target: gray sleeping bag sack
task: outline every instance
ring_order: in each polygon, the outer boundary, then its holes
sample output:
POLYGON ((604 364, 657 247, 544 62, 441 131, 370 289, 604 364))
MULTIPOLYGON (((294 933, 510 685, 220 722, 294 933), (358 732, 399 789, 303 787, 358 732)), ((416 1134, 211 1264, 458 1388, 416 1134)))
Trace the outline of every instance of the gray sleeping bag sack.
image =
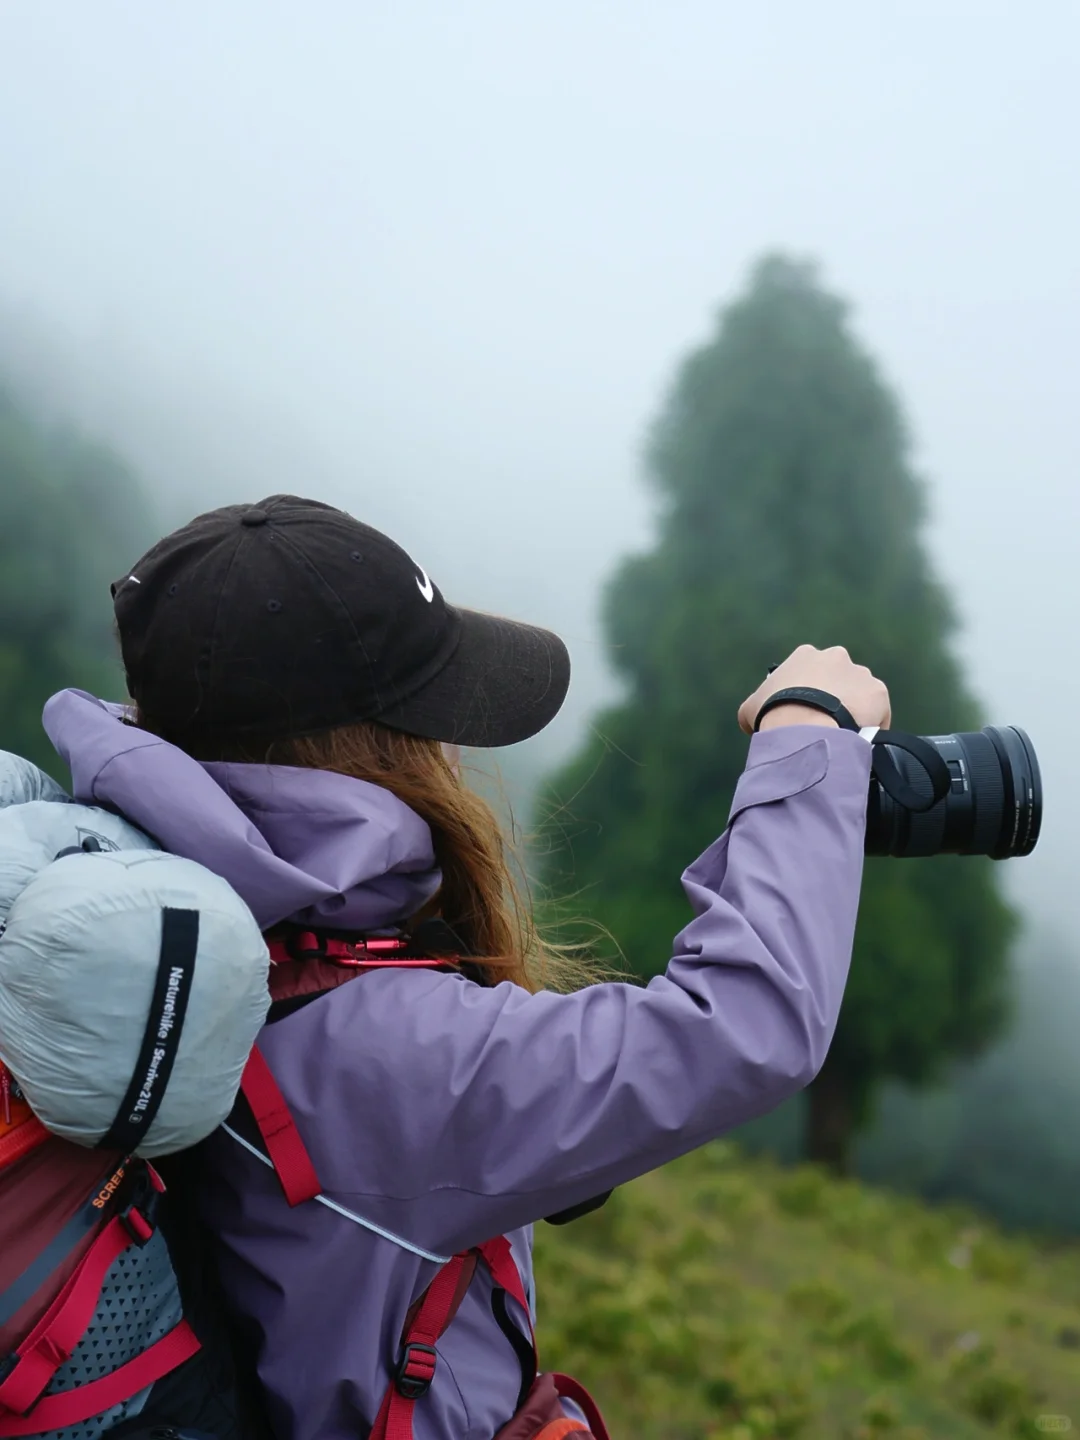
POLYGON ((208 1136, 232 1110, 244 1067, 268 1010, 269 953, 252 913, 226 882, 195 862, 163 853, 149 837, 114 813, 74 803, 56 783, 26 761, 0 750, 0 1060, 14 1076, 33 1111, 51 1132, 83 1146, 111 1148, 152 1158, 182 1150, 208 1136))

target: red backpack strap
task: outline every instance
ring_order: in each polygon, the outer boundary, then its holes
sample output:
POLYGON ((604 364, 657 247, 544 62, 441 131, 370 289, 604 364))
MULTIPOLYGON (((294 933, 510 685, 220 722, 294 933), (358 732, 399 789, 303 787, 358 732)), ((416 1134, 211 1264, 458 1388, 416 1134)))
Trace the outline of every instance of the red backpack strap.
POLYGON ((492 1311, 495 1321, 512 1347, 521 1368, 522 1381, 518 1399, 518 1409, 526 1404, 539 1373, 539 1356, 530 1307, 509 1242, 505 1237, 498 1236, 481 1246, 480 1253, 488 1268, 493 1280, 492 1311), (506 1301, 509 1295, 525 1313, 529 1333, 523 1333, 521 1327, 508 1311, 506 1301))
POLYGON ((257 1046, 251 1052, 242 1078, 241 1087, 289 1205, 294 1207, 319 1195, 322 1189, 318 1176, 284 1097, 262 1053, 257 1046))
POLYGON ((435 1345, 452 1320, 466 1288, 465 1277, 471 1280, 470 1262, 475 1270, 475 1256, 469 1251, 455 1256, 440 1270, 424 1295, 412 1321, 406 1329, 401 1356, 391 1384, 386 1393, 368 1440, 413 1440, 413 1412, 416 1402, 428 1392, 434 1377, 437 1358, 435 1345))
MULTIPOLYGON (((451 1323, 472 1278, 478 1255, 487 1266, 495 1284, 509 1293, 524 1309, 532 1333, 530 1308, 517 1266, 513 1259, 509 1242, 503 1237, 497 1237, 474 1250, 455 1255, 436 1276, 431 1285, 411 1311, 402 1344, 401 1358, 371 1430, 369 1440, 413 1440, 413 1412, 416 1402, 429 1391, 434 1377, 437 1358, 435 1344, 451 1323)), ((597 1440, 608 1440, 605 1434, 597 1440)))
MULTIPOLYGON (((363 938, 352 941, 323 936, 315 932, 301 932, 286 939, 272 935, 267 938, 272 965, 270 988, 275 1001, 304 993, 318 994, 371 969, 440 969, 452 962, 447 958, 420 958, 410 954, 408 940, 393 938, 363 938), (314 967, 330 964, 337 973, 324 983, 314 967), (314 985, 304 984, 302 966, 313 966, 314 985), (280 977, 284 983, 275 984, 275 973, 288 971, 280 977)), ((322 1186, 286 1101, 262 1053, 257 1046, 251 1052, 240 1084, 287 1200, 294 1207, 321 1194, 322 1186)))
POLYGON ((610 1440, 610 1436, 596 1403, 586 1389, 576 1380, 560 1373, 553 1373, 551 1376, 558 1394, 578 1406, 587 1419, 590 1434, 597 1440, 610 1440))
POLYGON ((79 1424, 116 1406, 152 1385, 194 1356, 202 1346, 188 1322, 182 1321, 159 1341, 134 1359, 109 1374, 71 1390, 41 1398, 26 1415, 0 1413, 0 1437, 21 1437, 41 1435, 79 1424))
POLYGON ((513 1258, 510 1243, 504 1236, 499 1236, 479 1246, 480 1253, 496 1285, 505 1290, 523 1309, 528 1320, 535 1350, 535 1339, 529 1302, 525 1293, 519 1270, 513 1258))

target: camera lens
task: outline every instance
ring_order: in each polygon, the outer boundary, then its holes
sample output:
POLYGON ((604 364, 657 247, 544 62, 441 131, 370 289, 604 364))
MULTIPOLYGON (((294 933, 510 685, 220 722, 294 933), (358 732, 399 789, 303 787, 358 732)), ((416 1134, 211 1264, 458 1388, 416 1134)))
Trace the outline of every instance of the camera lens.
MULTIPOLYGON (((927 810, 913 811, 900 804, 872 777, 870 788, 865 849, 867 854, 912 857, 946 853, 986 855, 998 860, 1030 854, 1038 840, 1042 811, 1041 777, 1034 749, 1026 733, 1017 727, 986 727, 982 731, 924 737, 937 749, 949 771, 951 786, 944 798, 927 810)), ((917 759, 897 747, 886 746, 904 781, 927 802, 934 794, 929 776, 917 759)))

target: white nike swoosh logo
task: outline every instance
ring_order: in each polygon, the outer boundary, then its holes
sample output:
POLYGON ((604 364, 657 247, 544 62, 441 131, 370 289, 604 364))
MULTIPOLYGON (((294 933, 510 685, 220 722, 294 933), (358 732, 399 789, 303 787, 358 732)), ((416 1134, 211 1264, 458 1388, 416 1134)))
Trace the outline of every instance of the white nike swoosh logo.
POLYGON ((417 586, 425 600, 429 603, 433 603, 434 593, 434 588, 432 583, 426 573, 421 568, 421 576, 416 576, 416 582, 417 586))

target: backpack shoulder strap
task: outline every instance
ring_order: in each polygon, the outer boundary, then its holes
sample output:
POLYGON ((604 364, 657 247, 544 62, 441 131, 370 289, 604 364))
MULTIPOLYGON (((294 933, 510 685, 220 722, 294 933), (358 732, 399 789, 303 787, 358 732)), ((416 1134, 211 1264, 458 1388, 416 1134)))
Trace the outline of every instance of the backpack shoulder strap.
MULTIPOLYGON (((453 1320, 473 1278, 479 1259, 488 1267, 497 1293, 504 1290, 523 1310, 529 1325, 529 1339, 517 1331, 522 1345, 514 1344, 531 1382, 537 1371, 536 1341, 530 1306, 508 1239, 501 1235, 472 1250, 459 1253, 446 1262, 408 1313, 399 1360, 369 1435, 369 1440, 414 1440, 413 1413, 416 1403, 430 1390, 437 1364, 436 1344, 453 1320), (529 1366, 520 1352, 531 1350, 529 1366)), ((275 998, 291 998, 310 988, 314 997, 368 970, 382 968, 446 968, 449 958, 419 957, 401 940, 349 942, 302 931, 287 943, 276 937, 270 941, 271 958, 279 978, 275 998), (300 984, 301 965, 337 969, 338 975, 314 973, 309 987, 300 984)), ((254 1047, 240 1085, 288 1203, 293 1207, 321 1195, 321 1184, 286 1101, 262 1053, 254 1047)), ((592 1423, 596 1440, 609 1440, 593 1401, 577 1382, 559 1374, 557 1392, 580 1404, 592 1423)), ((273 971, 270 989, 275 992, 273 971)))
POLYGON ((474 1252, 463 1252, 456 1255, 441 1269, 424 1294, 403 1338, 401 1356, 370 1433, 369 1440, 413 1440, 413 1412, 416 1402, 429 1391, 434 1377, 437 1357, 435 1346, 453 1319, 475 1270, 476 1256, 474 1252))
POLYGON ((241 1090, 251 1109, 255 1123, 267 1148, 267 1153, 290 1206, 294 1207, 321 1194, 321 1184, 287 1103, 258 1045, 251 1052, 241 1081, 241 1090))
MULTIPOLYGON (((276 1003, 305 996, 312 998, 373 969, 442 969, 450 962, 445 958, 418 956, 406 940, 394 938, 363 938, 348 940, 301 930, 284 937, 272 934, 268 941, 272 967, 270 981, 271 994, 276 1003)), ((285 1099, 258 1045, 251 1052, 240 1086, 289 1204, 293 1207, 319 1196, 322 1188, 312 1162, 285 1099)))
POLYGON ((437 1363, 436 1343, 449 1327, 470 1284, 479 1259, 487 1266, 496 1287, 507 1292, 522 1306, 529 1321, 532 1355, 532 1376, 536 1371, 536 1349, 529 1306, 509 1242, 500 1236, 473 1250, 456 1254, 440 1271, 410 1313, 402 1343, 400 1358, 371 1430, 369 1440, 413 1440, 413 1413, 415 1405, 431 1388, 437 1363))
POLYGON ((498 1236, 480 1246, 479 1251, 490 1273, 495 1284, 507 1292, 523 1308, 532 1330, 531 1310, 517 1266, 513 1258, 510 1243, 505 1236, 498 1236))

